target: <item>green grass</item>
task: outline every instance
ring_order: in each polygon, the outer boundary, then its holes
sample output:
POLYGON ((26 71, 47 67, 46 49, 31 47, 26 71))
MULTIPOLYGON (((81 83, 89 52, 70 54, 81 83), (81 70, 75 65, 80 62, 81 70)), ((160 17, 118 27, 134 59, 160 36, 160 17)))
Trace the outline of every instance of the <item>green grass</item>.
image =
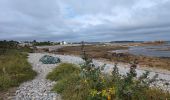
POLYGON ((150 89, 146 91, 146 95, 147 93, 146 97, 147 99, 154 100, 170 100, 170 93, 168 92, 167 92, 157 89, 153 88, 155 89, 150 89))
POLYGON ((61 94, 63 99, 66 100, 85 100, 83 99, 87 98, 88 93, 89 89, 89 86, 85 85, 87 84, 83 84, 84 82, 83 80, 82 82, 80 75, 79 77, 80 69, 77 65, 76 65, 68 63, 63 63, 58 66, 51 72, 47 75, 47 79, 49 79, 53 81, 57 81, 57 85, 56 83, 52 90, 53 91, 54 91, 61 94))
POLYGON ((68 83, 71 83, 67 81, 73 78, 74 75, 74 79, 77 75, 75 74, 80 72, 78 71, 80 70, 76 65, 67 63, 63 63, 58 66, 51 72, 47 75, 47 79, 54 81, 58 81, 56 85, 54 86, 53 91, 55 91, 59 93, 62 93, 63 91, 66 87, 67 85, 68 87, 68 83))
POLYGON ((36 75, 36 72, 32 70, 32 66, 28 63, 27 59, 27 55, 28 56, 26 52, 24 53, 18 50, 8 50, 5 54, 1 55, 0 56, 0 91, 6 90, 10 88, 10 87, 14 87, 19 86, 22 82, 33 79, 36 75))
MULTIPOLYGON (((77 65, 72 64, 68 63, 63 63, 58 66, 51 72, 47 75, 47 79, 49 79, 53 81, 57 81, 57 82, 53 88, 52 91, 54 91, 60 94, 61 94, 63 100, 107 100, 107 96, 102 99, 98 96, 93 97, 91 94, 95 88, 91 87, 90 84, 95 84, 95 82, 87 79, 87 81, 82 78, 81 75, 81 69, 79 69, 77 65)), ((138 91, 132 96, 130 100, 168 100, 170 99, 170 95, 167 91, 167 93, 158 89, 153 89, 149 88, 149 89, 139 92, 138 91)), ((104 92, 103 91, 108 90, 114 86, 118 86, 113 89, 121 88, 119 84, 127 84, 126 83, 126 81, 122 81, 118 84, 117 85, 113 85, 115 84, 111 76, 101 74, 102 78, 104 81, 102 81, 104 86, 104 88, 102 88, 102 92, 103 92, 102 94, 106 93, 104 92)), ((115 98, 117 94, 116 90, 115 89, 115 94, 112 95, 112 99, 110 100, 115 100, 115 98)), ((123 96, 121 100, 127 100, 127 98, 123 96)), ((121 99, 116 99, 116 100, 120 100, 121 99)), ((121 96, 121 91, 120 94, 121 96)))
POLYGON ((80 71, 79 67, 75 66, 77 65, 67 63, 63 63, 58 66, 51 72, 47 75, 47 79, 54 80, 52 81, 57 81, 62 79, 66 77, 67 77, 71 76, 69 75, 76 72, 78 73, 80 71))

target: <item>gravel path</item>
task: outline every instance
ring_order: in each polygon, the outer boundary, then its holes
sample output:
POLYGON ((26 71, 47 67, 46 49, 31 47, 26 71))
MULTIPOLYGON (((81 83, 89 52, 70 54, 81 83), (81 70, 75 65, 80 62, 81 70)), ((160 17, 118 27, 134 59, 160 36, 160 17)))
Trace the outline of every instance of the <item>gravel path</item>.
MULTIPOLYGON (((148 71, 150 72, 149 77, 150 78, 151 78, 157 74, 158 74, 157 82, 156 80, 152 85, 153 86, 157 86, 158 88, 162 88, 161 89, 170 91, 170 85, 167 84, 170 84, 170 73, 165 73, 159 72, 152 70, 153 71, 148 71)), ((80 64, 84 61, 79 57, 71 55, 64 55, 48 54, 50 55, 58 57, 62 60, 60 61, 67 62, 75 64, 80 64)), ((106 66, 103 72, 106 73, 111 74, 112 70, 114 66, 114 63, 109 63, 104 61, 94 60, 93 61, 96 66, 101 66, 105 64, 106 64, 106 66)), ((119 70, 120 73, 124 75, 126 75, 126 74, 129 70, 129 65, 122 64, 118 64, 118 66, 117 66, 119 70)), ((147 71, 143 69, 140 69, 139 65, 136 70, 137 74, 137 76, 139 76, 143 74, 143 73, 147 71)), ((36 56, 40 56, 43 54, 37 53, 36 56)))
POLYGON ((43 64, 38 60, 44 55, 38 55, 37 57, 37 54, 30 54, 28 60, 32 65, 33 66, 33 70, 35 70, 38 74, 35 79, 32 80, 24 83, 20 85, 21 86, 17 89, 16 94, 16 96, 14 100, 60 100, 60 96, 57 94, 50 91, 52 87, 55 83, 56 82, 52 82, 46 79, 45 78, 48 73, 52 71, 52 69, 53 69, 58 65, 54 64, 43 64))
MULTIPOLYGON (((51 71, 58 65, 54 64, 43 64, 40 62, 39 61, 40 58, 46 54, 38 53, 31 53, 30 55, 29 53, 29 57, 28 61, 32 64, 34 70, 38 72, 38 75, 34 80, 26 82, 22 84, 18 88, 16 92, 16 95, 14 100, 61 100, 60 95, 57 94, 50 91, 52 87, 55 83, 45 79, 46 75, 51 71)), ((152 71, 149 76, 150 77, 152 77, 156 74, 160 75, 158 77, 159 81, 158 81, 154 84, 152 84, 165 90, 170 90, 170 86, 164 84, 170 84, 170 74, 159 73, 152 71)), ((59 57, 63 63, 64 62, 65 62, 77 64, 81 64, 83 61, 80 57, 65 55, 47 54, 52 56, 59 57)), ((118 67, 121 74, 126 74, 128 70, 129 70, 128 65, 118 64, 118 67)), ((106 66, 104 70, 104 73, 109 73, 112 71, 114 64, 106 64, 106 66)), ((94 60, 94 64, 98 66, 103 65, 105 62, 94 60)), ((138 75, 142 75, 141 74, 146 71, 139 69, 137 69, 137 70, 138 75)))

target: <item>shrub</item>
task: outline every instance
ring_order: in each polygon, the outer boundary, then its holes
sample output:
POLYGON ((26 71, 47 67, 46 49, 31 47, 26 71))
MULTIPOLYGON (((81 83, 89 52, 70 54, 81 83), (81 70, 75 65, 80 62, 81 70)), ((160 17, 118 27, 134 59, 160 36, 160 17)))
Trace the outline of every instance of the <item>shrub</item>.
POLYGON ((165 93, 165 92, 158 89, 154 89, 149 87, 152 82, 154 82, 157 77, 157 75, 156 75, 151 79, 148 78, 149 72, 146 71, 145 73, 138 78, 135 76, 137 76, 136 69, 136 60, 130 67, 130 69, 127 75, 122 75, 120 74, 116 63, 115 65, 111 76, 103 74, 102 71, 103 70, 105 66, 95 66, 84 50, 84 46, 82 44, 82 58, 83 58, 85 62, 84 63, 80 65, 80 69, 77 73, 73 73, 76 72, 72 70, 68 70, 69 66, 72 67, 74 66, 70 65, 66 66, 68 67, 62 67, 61 65, 57 68, 55 70, 56 74, 50 74, 50 78, 53 80, 58 80, 58 82, 55 86, 53 90, 59 93, 61 93, 63 99, 66 100, 168 100, 170 96, 169 92, 165 93))
POLYGON ((8 54, 10 50, 12 53, 13 51, 24 52, 33 52, 33 48, 32 50, 29 46, 21 46, 20 47, 19 42, 15 41, 9 41, 3 40, 5 41, 0 41, 0 55, 8 54))
POLYGON ((91 87, 82 80, 78 78, 79 79, 75 78, 70 79, 72 80, 68 80, 68 84, 69 83, 66 87, 62 93, 62 98, 65 100, 88 100, 89 92, 90 88, 91 87))
POLYGON ((42 46, 53 45, 53 43, 49 41, 46 42, 46 41, 42 42, 33 42, 33 45, 36 46, 42 46))

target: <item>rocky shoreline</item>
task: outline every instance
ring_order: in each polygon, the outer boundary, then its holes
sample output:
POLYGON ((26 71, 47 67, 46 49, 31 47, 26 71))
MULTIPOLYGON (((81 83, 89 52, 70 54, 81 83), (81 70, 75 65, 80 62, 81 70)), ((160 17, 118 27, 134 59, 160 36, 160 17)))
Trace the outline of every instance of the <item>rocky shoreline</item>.
MULTIPOLYGON (((44 53, 30 53, 29 56, 28 61, 32 64, 33 68, 38 74, 34 80, 29 81, 22 84, 18 87, 14 97, 12 98, 16 98, 14 100, 53 100, 61 100, 60 94, 54 93, 50 91, 55 83, 46 79, 46 75, 51 71, 58 65, 56 64, 43 64, 40 62, 39 61, 40 58, 46 54, 44 53)), ((170 91, 170 86, 167 84, 170 84, 170 74, 154 72, 155 71, 151 71, 149 77, 152 77, 156 74, 158 74, 158 78, 157 81, 151 86, 155 86, 160 88, 166 90, 170 91)), ((84 61, 79 57, 68 55, 63 55, 51 54, 47 54, 49 55, 60 58, 62 62, 66 62, 76 64, 80 64, 84 61)), ((119 72, 122 74, 126 74, 129 69, 128 65, 118 64, 119 72)), ((114 64, 106 64, 106 66, 104 70, 104 73, 106 73, 110 74, 114 66, 114 64)), ((106 63, 106 62, 103 61, 93 60, 95 65, 100 66, 106 63)), ((138 68, 136 69, 138 76, 145 72, 146 71, 138 68)))

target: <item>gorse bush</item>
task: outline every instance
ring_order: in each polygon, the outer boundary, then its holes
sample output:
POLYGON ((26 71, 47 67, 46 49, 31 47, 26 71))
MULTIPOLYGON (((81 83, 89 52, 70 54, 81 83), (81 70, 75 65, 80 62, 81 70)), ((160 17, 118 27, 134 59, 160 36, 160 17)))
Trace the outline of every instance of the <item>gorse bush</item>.
POLYGON ((53 72, 49 74, 51 80, 58 80, 57 84, 54 86, 53 90, 61 94, 63 99, 66 100, 166 100, 170 99, 170 95, 169 92, 165 93, 165 92, 158 89, 151 88, 149 87, 152 82, 154 82, 157 77, 157 75, 155 75, 152 79, 148 78, 149 72, 146 71, 143 75, 137 77, 136 68, 136 61, 132 64, 131 65, 129 71, 126 75, 122 75, 120 74, 116 63, 113 68, 112 75, 110 75, 102 73, 102 71, 105 67, 105 65, 101 66, 95 66, 92 60, 86 53, 84 49, 84 45, 82 45, 82 58, 85 62, 83 64, 79 65, 80 69, 77 69, 76 73, 72 70, 67 70, 74 68, 73 65, 67 64, 67 68, 62 64, 56 68, 53 72), (58 73, 56 74, 51 74, 53 73, 58 73))

